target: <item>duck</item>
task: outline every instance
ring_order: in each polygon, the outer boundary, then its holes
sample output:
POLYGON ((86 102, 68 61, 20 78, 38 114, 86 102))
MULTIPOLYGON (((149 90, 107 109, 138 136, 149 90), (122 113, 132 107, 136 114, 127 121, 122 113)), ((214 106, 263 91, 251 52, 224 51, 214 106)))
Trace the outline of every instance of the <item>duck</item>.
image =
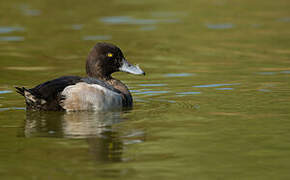
POLYGON ((86 60, 86 77, 74 76, 64 76, 51 80, 45 82, 34 87, 35 88, 28 89, 24 87, 16 87, 16 92, 23 96, 24 96, 27 110, 53 111, 82 111, 89 110, 103 111, 115 109, 132 108, 133 104, 133 98, 127 86, 123 82, 111 76, 112 74, 119 71, 137 75, 145 75, 145 72, 137 65, 133 65, 127 61, 119 47, 111 43, 99 42, 90 51, 86 60))

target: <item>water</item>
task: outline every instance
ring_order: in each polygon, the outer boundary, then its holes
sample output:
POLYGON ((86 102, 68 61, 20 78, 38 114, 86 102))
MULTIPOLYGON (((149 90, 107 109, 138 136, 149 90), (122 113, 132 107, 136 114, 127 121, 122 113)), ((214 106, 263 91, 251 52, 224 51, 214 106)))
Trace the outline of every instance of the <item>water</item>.
POLYGON ((206 24, 206 27, 210 29, 229 29, 234 28, 234 25, 229 23, 224 23, 226 24, 206 24))
POLYGON ((90 40, 94 41, 99 40, 100 41, 109 40, 113 38, 111 36, 101 35, 92 35, 90 36, 85 36, 84 35, 83 40, 90 40))
POLYGON ((18 36, 1 36, 0 39, 0 41, 23 41, 24 39, 24 37, 18 36))
POLYGON ((0 1, 0 114, 0 179, 87 179, 191 179, 289 179, 290 157, 290 100, 290 65, 289 2, 281 0, 273 1, 252 1, 248 0, 228 1, 213 0, 181 1, 174 0, 166 1, 81 1, 25 1, 0 1), (129 61, 140 65, 146 72, 146 76, 135 76, 122 73, 114 73, 115 77, 120 79, 128 85, 134 97, 134 109, 129 111, 104 113, 86 112, 67 113, 61 112, 26 112, 23 98, 16 94, 13 87, 18 86, 32 87, 44 81, 64 75, 85 75, 84 62, 89 51, 97 41, 111 42, 120 46, 129 61))
POLYGON ((11 33, 11 32, 20 31, 24 31, 24 28, 18 27, 0 27, 0 34, 11 33))

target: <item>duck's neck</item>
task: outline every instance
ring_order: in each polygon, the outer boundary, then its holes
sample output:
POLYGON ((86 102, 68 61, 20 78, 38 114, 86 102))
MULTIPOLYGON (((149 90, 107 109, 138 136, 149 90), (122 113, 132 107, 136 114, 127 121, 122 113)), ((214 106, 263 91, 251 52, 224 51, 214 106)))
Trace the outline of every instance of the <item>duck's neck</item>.
POLYGON ((113 86, 113 87, 117 89, 122 93, 123 99, 123 106, 128 107, 132 107, 133 104, 133 100, 130 92, 127 86, 119 80, 112 78, 106 81, 106 82, 113 86))
POLYGON ((119 80, 113 78, 107 81, 107 82, 114 87, 119 90, 124 94, 130 94, 129 90, 126 85, 119 80))

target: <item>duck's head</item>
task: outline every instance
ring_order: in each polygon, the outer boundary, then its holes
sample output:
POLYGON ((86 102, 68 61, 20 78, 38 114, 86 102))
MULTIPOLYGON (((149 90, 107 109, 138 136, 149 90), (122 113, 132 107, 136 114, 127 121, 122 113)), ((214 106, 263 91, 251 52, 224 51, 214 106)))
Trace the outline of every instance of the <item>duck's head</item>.
POLYGON ((111 78, 111 74, 115 72, 121 71, 133 74, 141 75, 145 75, 144 71, 140 69, 138 65, 135 66, 129 63, 125 58, 121 50, 116 46, 112 44, 106 43, 97 43, 90 52, 87 58, 86 65, 86 71, 88 76, 90 77, 94 77, 102 79, 109 79, 111 78))

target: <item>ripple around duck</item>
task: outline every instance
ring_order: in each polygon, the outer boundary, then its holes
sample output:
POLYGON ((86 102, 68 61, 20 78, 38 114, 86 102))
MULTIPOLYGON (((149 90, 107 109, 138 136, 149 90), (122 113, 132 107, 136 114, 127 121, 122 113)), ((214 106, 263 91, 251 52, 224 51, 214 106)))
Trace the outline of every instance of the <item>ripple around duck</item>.
POLYGON ((290 71, 280 71, 280 73, 286 74, 290 74, 290 71))
POLYGON ((182 108, 191 109, 199 110, 201 107, 200 105, 190 101, 186 101, 188 102, 177 102, 176 105, 182 108))
POLYGON ((226 23, 222 24, 206 24, 206 27, 209 29, 231 29, 235 27, 235 25, 230 23, 226 23))
POLYGON ((145 142, 143 140, 137 139, 132 139, 128 140, 123 140, 123 143, 126 145, 135 144, 145 142))
POLYGON ((179 92, 175 94, 182 95, 193 95, 200 94, 203 92, 179 92))
POLYGON ((140 19, 134 18, 130 16, 109 16, 111 17, 106 17, 100 18, 100 21, 107 24, 127 24, 144 25, 154 24, 163 23, 175 23, 179 21, 178 19, 140 19))
POLYGON ((194 87, 200 88, 209 87, 214 87, 229 86, 236 85, 240 85, 240 83, 233 83, 231 84, 213 84, 205 85, 201 85, 191 86, 194 87))
POLYGON ((132 93, 137 93, 142 91, 130 89, 129 91, 132 93))
POLYGON ((0 41, 24 41, 24 37, 20 36, 2 36, 1 38, 0 36, 0 41))
POLYGON ((172 103, 176 103, 176 101, 172 100, 164 99, 156 98, 152 99, 154 98, 147 98, 148 100, 153 101, 161 102, 172 103))
POLYGON ((166 77, 185 77, 192 76, 195 74, 189 73, 170 73, 163 75, 166 77))
POLYGON ((288 70, 284 70, 286 71, 274 72, 257 72, 257 74, 262 75, 274 75, 278 73, 286 74, 290 74, 290 71, 288 70))
POLYGON ((158 87, 167 86, 167 84, 140 84, 137 86, 148 87, 158 87))
POLYGON ((216 90, 234 90, 234 88, 216 88, 216 90))
POLYGON ((148 103, 150 101, 138 98, 134 98, 134 101, 137 102, 143 102, 144 104, 144 102, 148 103))
POLYGON ((256 74, 263 75, 274 75, 278 73, 274 72, 259 72, 256 74))
POLYGON ((12 107, 8 108, 0 108, 0 113, 2 111, 15 110, 24 110, 27 108, 21 107, 12 107))
POLYGON ((9 108, 0 108, 0 112, 2 111, 6 111, 11 109, 9 108))
POLYGON ((290 17, 283 17, 285 18, 280 18, 276 20, 279 22, 290 22, 290 17))
POLYGON ((0 94, 4 94, 11 93, 13 91, 7 90, 2 90, 1 92, 0 90, 0 94))
POLYGON ((20 8, 23 14, 27 16, 39 16, 41 13, 41 11, 36 9, 32 9, 28 6, 30 5, 21 5, 20 8))
POLYGON ((267 89, 258 89, 258 91, 265 92, 271 92, 271 90, 267 89))
POLYGON ((32 67, 24 67, 26 66, 22 67, 24 66, 15 67, 11 66, 13 67, 5 67, 5 69, 12 70, 27 71, 41 71, 53 69, 53 67, 36 67, 38 66, 32 67))
POLYGON ((106 35, 88 35, 90 36, 85 36, 84 35, 83 40, 108 40, 112 39, 112 36, 106 35))
POLYGON ((156 24, 157 22, 156 20, 150 19, 136 19, 129 16, 112 16, 110 17, 104 17, 100 19, 103 22, 109 24, 156 24))
POLYGON ((151 95, 164 94, 171 92, 169 91, 143 91, 141 92, 141 91, 134 94, 142 94, 151 95))
POLYGON ((21 27, 14 27, 4 26, 0 26, 0 34, 9 33, 19 31, 24 31, 25 29, 21 27))

